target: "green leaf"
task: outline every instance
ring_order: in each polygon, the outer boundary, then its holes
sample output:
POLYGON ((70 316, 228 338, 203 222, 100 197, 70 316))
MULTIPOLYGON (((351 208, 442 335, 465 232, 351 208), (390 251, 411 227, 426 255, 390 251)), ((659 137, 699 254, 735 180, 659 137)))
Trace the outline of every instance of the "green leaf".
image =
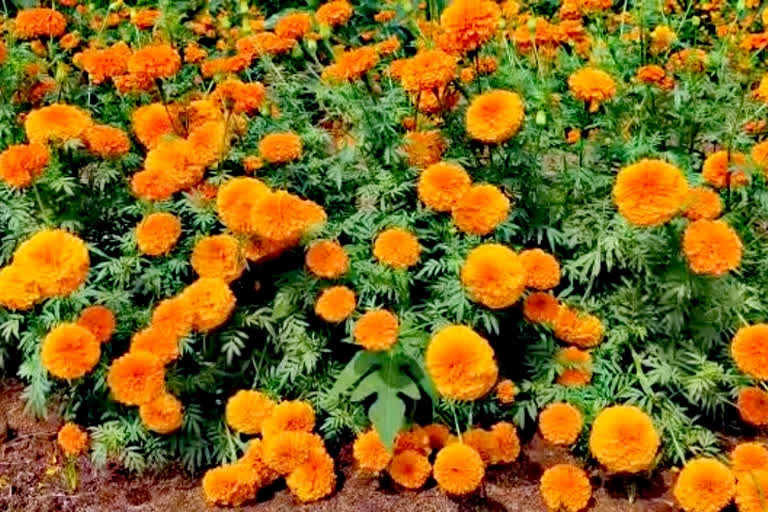
POLYGON ((438 399, 438 394, 431 379, 428 375, 422 361, 417 360, 407 356, 403 356, 407 368, 410 375, 424 392, 431 398, 432 402, 436 402, 438 399))
POLYGON ((338 376, 334 385, 328 395, 329 400, 337 399, 339 395, 347 390, 357 382, 373 368, 378 365, 383 364, 382 354, 366 351, 359 351, 350 361, 338 376))
POLYGON ((373 403, 368 412, 369 417, 376 429, 383 443, 391 453, 393 447, 395 438, 398 432, 403 428, 405 421, 405 403, 399 398, 395 392, 379 393, 377 400, 373 403))

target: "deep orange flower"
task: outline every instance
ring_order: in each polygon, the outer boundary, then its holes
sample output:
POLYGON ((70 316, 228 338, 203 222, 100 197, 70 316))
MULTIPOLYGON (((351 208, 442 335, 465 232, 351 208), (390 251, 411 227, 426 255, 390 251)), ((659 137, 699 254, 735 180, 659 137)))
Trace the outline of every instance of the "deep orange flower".
POLYGON ((138 29, 148 29, 153 27, 159 19, 161 15, 161 11, 154 9, 140 9, 131 16, 131 21, 138 29))
POLYGON ((302 151, 302 145, 301 138, 296 134, 289 131, 284 133, 272 133, 265 136, 259 143, 259 150, 261 155, 267 162, 275 164, 282 164, 297 160, 301 157, 302 151))
POLYGON ((112 362, 107 377, 107 383, 116 401, 129 405, 140 405, 150 402, 162 394, 165 388, 164 379, 164 369, 161 361, 154 355, 145 351, 131 351, 112 362))
POLYGON ((676 73, 684 71, 693 72, 703 72, 706 68, 709 62, 709 57, 705 51, 697 48, 686 48, 670 55, 666 65, 666 69, 671 72, 676 73))
POLYGON ((48 142, 64 142, 79 138, 93 124, 89 114, 77 107, 64 104, 53 104, 32 111, 27 115, 24 123, 27 136, 30 142, 44 144, 48 142))
POLYGON ((742 243, 737 233, 723 220, 702 220, 693 221, 686 229, 683 238, 683 250, 691 270, 695 273, 719 277, 736 268, 740 265, 742 254, 742 243))
POLYGON ((236 300, 234 295, 225 281, 219 278, 202 277, 186 288, 183 293, 184 300, 188 301, 189 307, 193 314, 192 326, 196 330, 203 332, 209 332, 219 327, 227 321, 234 309, 236 300))
POLYGON ((196 149, 190 141, 175 136, 163 139, 148 151, 144 164, 146 171, 159 174, 160 178, 170 184, 174 192, 194 186, 201 181, 204 173, 204 165, 197 160, 199 155, 195 154, 196 149))
POLYGON ((638 82, 657 86, 663 89, 670 89, 674 86, 674 82, 672 78, 666 75, 665 71, 662 67, 655 65, 648 65, 640 67, 637 71, 636 78, 638 82))
POLYGON ((308 460, 311 449, 316 448, 324 449, 322 441, 319 437, 308 432, 298 431, 287 431, 263 437, 262 444, 264 461, 270 469, 281 475, 287 475, 308 460))
POLYGON ((251 235, 245 242, 244 251, 246 258, 250 261, 261 263, 272 260, 280 256, 283 252, 296 246, 300 243, 298 238, 283 240, 273 240, 251 235))
POLYGON ((349 267, 349 259, 345 250, 338 242, 329 240, 321 240, 312 244, 306 254, 305 263, 312 274, 320 278, 331 279, 335 279, 346 273, 349 267))
POLYGON ((60 229, 47 229, 38 232, 19 246, 14 253, 13 266, 24 272, 37 286, 42 296, 47 297, 61 297, 69 295, 79 287, 86 279, 90 265, 90 259, 86 244, 78 237, 60 229))
POLYGON ((592 426, 589 442, 591 454, 612 473, 636 473, 649 469, 654 459, 660 443, 659 436, 649 416, 637 407, 621 405, 609 407, 599 413, 592 426))
POLYGON ((730 455, 730 460, 733 471, 738 475, 743 472, 751 472, 761 470, 768 470, 768 448, 760 442, 742 442, 735 447, 730 455))
POLYGON ((353 7, 345 0, 332 0, 318 8, 315 14, 315 18, 318 23, 331 27, 334 27, 346 24, 352 15, 353 13, 353 7))
POLYGON ((498 401, 502 404, 507 405, 514 403, 517 392, 517 388, 513 381, 509 379, 502 379, 496 386, 496 397, 498 401))
POLYGON ((262 83, 258 82, 245 83, 235 79, 228 79, 218 84, 213 94, 214 97, 226 107, 238 113, 257 113, 262 106, 266 97, 266 89, 262 83))
POLYGON ((238 432, 249 435, 260 434, 262 430, 262 424, 265 419, 271 416, 276 405, 268 396, 261 392, 253 390, 241 390, 227 400, 225 413, 227 424, 232 428, 238 432))
POLYGON ((446 148, 446 142, 441 135, 439 131, 423 131, 425 132, 409 131, 405 137, 405 144, 403 148, 408 160, 409 164, 413 166, 423 168, 436 163, 440 161, 446 148))
POLYGON ((426 434, 428 438, 431 451, 432 450, 438 450, 444 447, 448 442, 451 437, 450 430, 445 425, 434 423, 436 424, 431 424, 424 427, 422 429, 426 434))
POLYGON ((314 202, 306 200, 282 190, 262 194, 256 201, 251 212, 253 233, 263 238, 278 241, 285 241, 300 238, 305 231, 325 221, 326 217, 324 210, 314 202))
POLYGON ((261 198, 269 193, 269 189, 262 181, 247 177, 238 177, 228 181, 219 188, 217 195, 217 206, 218 214, 223 224, 233 231, 239 233, 254 233, 255 217, 254 213, 256 204, 261 198))
POLYGON ((72 60, 74 64, 88 73, 90 81, 94 84, 99 84, 110 78, 118 77, 127 73, 128 69, 127 64, 132 52, 128 45, 125 42, 121 41, 107 48, 88 48, 74 55, 72 60))
POLYGON ((296 498, 302 502, 309 502, 316 501, 332 493, 336 485, 336 478, 333 460, 324 449, 312 449, 307 460, 296 468, 286 479, 286 484, 296 498))
POLYGON ((456 73, 456 58, 440 50, 422 50, 404 63, 401 72, 401 79, 403 87, 406 91, 416 94, 428 92, 444 88, 454 77, 456 73))
POLYGON ((346 51, 337 56, 334 63, 328 66, 323 70, 322 77, 327 80, 332 81, 353 81, 360 80, 367 73, 376 66, 379 61, 378 53, 374 47, 368 46, 361 47, 346 51))
POLYGON ((768 392, 758 387, 747 387, 740 390, 737 404, 742 420, 751 425, 759 427, 768 426, 768 392))
POLYGON ((27 310, 40 300, 44 298, 34 277, 18 266, 9 265, 0 270, 0 305, 11 310, 27 310))
POLYGON ((708 156, 703 165, 702 172, 702 176, 707 183, 716 188, 737 188, 748 184, 748 178, 744 171, 746 164, 746 157, 741 153, 722 150, 713 153, 708 156))
POLYGON ((139 410, 140 417, 147 429, 160 434, 168 434, 177 430, 181 427, 183 418, 182 405, 178 399, 169 393, 165 392, 150 401, 140 405, 139 410))
POLYGON ((100 305, 96 305, 85 308, 81 312, 77 324, 89 330, 100 343, 106 342, 111 338, 116 326, 116 321, 114 313, 109 309, 100 305))
POLYGON ((298 39, 302 38, 311 30, 312 20, 310 15, 302 12, 298 12, 281 17, 277 22, 274 29, 275 34, 279 37, 289 39, 298 39))
POLYGON ((431 473, 432 468, 427 457, 418 451, 412 450, 406 450, 394 456, 389 467, 389 474, 396 483, 408 489, 416 489, 420 488, 425 484, 431 473))
POLYGON ((554 322, 554 333, 557 338, 582 348, 586 348, 593 347, 599 344, 603 337, 604 333, 604 327, 600 319, 593 315, 581 313, 572 308, 561 304, 554 322))
POLYGON ((388 451, 381 441, 377 432, 373 429, 358 435, 353 445, 353 456, 359 467, 370 472, 378 473, 386 468, 392 458, 392 454, 388 451))
POLYGON ((86 450, 88 445, 88 434, 81 427, 74 423, 66 422, 59 430, 57 436, 57 442, 66 456, 71 457, 78 456, 86 450))
POLYGON ((567 347, 560 350, 557 355, 557 362, 562 368, 561 372, 558 377, 557 383, 569 387, 575 387, 584 386, 590 383, 592 375, 592 359, 589 353, 574 347, 567 347))
POLYGON ((37 178, 42 175, 49 162, 49 153, 48 149, 45 145, 37 143, 25 144, 12 145, 6 148, 0 155, 0 179, 8 185, 17 188, 24 188, 29 186, 37 178))
POLYGON ((768 324, 757 324, 739 328, 731 343, 731 354, 735 362, 739 369, 748 375, 760 380, 768 380, 768 324))
POLYGON ((462 197, 453 208, 452 213, 453 221, 461 231, 469 234, 482 235, 490 234, 502 222, 508 217, 510 208, 510 201, 496 186, 488 184, 478 184, 471 187, 462 197))
POLYGON ((323 290, 317 300, 315 306, 315 313, 324 320, 331 323, 338 323, 344 320, 350 316, 356 307, 356 297, 354 292, 346 286, 334 286, 323 290))
POLYGON ((582 414, 578 409, 571 405, 563 402, 550 404, 539 414, 539 429, 544 439, 556 445, 571 445, 575 443, 581 433, 583 422, 582 414))
POLYGON ((66 323, 61 324, 50 331, 43 340, 41 350, 41 361, 44 368, 55 377, 70 380, 79 378, 85 375, 94 368, 101 355, 100 343, 90 331, 76 324, 66 323))
POLYGON ((614 198, 620 214, 626 218, 631 224, 638 226, 652 226, 665 223, 677 214, 684 205, 688 192, 688 187, 683 173, 676 167, 661 160, 651 159, 643 159, 636 163, 623 168, 617 176, 613 191, 614 198))
POLYGON ((421 173, 418 184, 418 196, 427 206, 438 212, 450 212, 453 207, 469 189, 471 185, 471 179, 468 173, 458 164, 440 162, 430 166, 421 173))
POLYGON ((472 428, 463 433, 461 438, 463 443, 473 448, 480 456, 485 466, 491 465, 493 455, 497 450, 498 440, 491 432, 480 428, 472 428))
POLYGON ((181 234, 181 221, 174 215, 167 212, 156 212, 145 217, 136 227, 136 238, 139 251, 143 254, 151 256, 157 256, 165 254, 171 251, 176 244, 181 234))
POLYGON ((540 249, 529 249, 521 252, 519 256, 521 262, 526 272, 526 286, 532 288, 540 290, 547 290, 555 287, 559 284, 560 278, 560 264, 554 256, 540 249))
POLYGON ((444 46, 453 51, 461 53, 473 52, 492 38, 496 33, 501 16, 501 11, 498 5, 490 0, 455 0, 444 10, 440 20, 441 27, 444 33, 444 46))
POLYGON ((516 427, 511 423, 502 421, 497 423, 492 426, 490 431, 496 441, 491 459, 492 464, 506 464, 514 462, 518 457, 520 453, 521 445, 516 427))
POLYGON ((524 105, 520 96, 514 92, 502 90, 494 90, 480 95, 473 98, 467 110, 466 117, 466 125, 467 131, 472 138, 488 144, 502 143, 509 139, 519 131, 524 118, 524 105))
POLYGON ((134 52, 128 60, 127 64, 129 73, 143 75, 150 77, 153 79, 162 78, 168 78, 176 74, 181 65, 181 58, 178 52, 171 46, 167 44, 151 44, 134 52))
POLYGON ((559 302, 551 293, 541 292, 536 292, 527 296, 524 302, 523 309, 524 316, 530 321, 534 323, 542 323, 551 325, 555 322, 560 306, 559 302))
POLYGON ((686 512, 699 512, 721 510, 727 506, 734 497, 736 485, 734 476, 730 469, 719 461, 713 458, 697 458, 686 463, 680 473, 673 489, 673 493, 679 506, 686 512))
POLYGON ((376 238, 373 247, 373 255, 379 262, 397 269, 404 269, 412 266, 418 263, 421 251, 421 247, 417 238, 408 230, 401 228, 390 228, 380 233, 376 238))
POLYGON ((231 235, 221 234, 201 238, 195 245, 190 258, 191 264, 200 277, 218 277, 229 283, 239 277, 245 269, 245 259, 241 252, 238 240, 231 235))
POLYGON ((757 470, 748 475, 741 475, 737 481, 735 495, 735 501, 738 508, 739 512, 761 512, 765 510, 765 498, 768 493, 768 471, 764 470, 757 470))
POLYGON ((283 432, 290 431, 310 432, 314 429, 315 423, 315 414, 311 404, 305 401, 297 400, 292 400, 288 401, 284 401, 275 406, 271 415, 263 420, 262 425, 262 435, 267 436, 278 435, 283 432))
POLYGON ((414 450, 427 456, 431 454, 431 448, 429 436, 426 430, 417 425, 413 425, 410 429, 400 431, 397 435, 394 442, 394 453, 396 454, 408 450, 414 450))
POLYGON ((86 148, 91 152, 103 158, 117 158, 126 154, 130 149, 130 141, 126 133, 120 129, 106 125, 93 125, 83 132, 83 138, 86 148))
POLYGON ((136 333, 132 338, 130 348, 131 351, 144 351, 152 354, 158 358, 164 365, 178 359, 179 354, 178 338, 171 335, 166 331, 150 326, 136 333))
POLYGON ((14 21, 14 34, 21 39, 30 39, 44 37, 56 37, 61 35, 65 32, 67 23, 66 19, 62 13, 53 9, 47 8, 30 8, 19 10, 14 21))
POLYGON ((550 510, 562 510, 568 512, 578 512, 586 507, 592 495, 592 487, 589 479, 584 470, 571 464, 558 464, 549 468, 542 474, 540 482, 540 492, 545 503, 550 510))
POLYGON ((768 170, 768 140, 766 140, 761 142, 754 145, 750 151, 750 155, 753 161, 765 171, 768 170))
POLYGON ((202 480, 202 486, 205 498, 207 502, 214 505, 231 506, 241 506, 245 501, 255 498, 258 487, 258 473, 248 465, 236 463, 217 467, 207 471, 202 480))
POLYGON ((153 329, 172 339, 179 340, 185 336, 191 331, 194 314, 185 298, 183 294, 176 297, 161 301, 153 311, 151 325, 153 329))
POLYGON ((573 73, 568 80, 569 89, 575 98, 588 103, 590 112, 596 112, 601 103, 609 100, 615 96, 616 92, 616 84, 612 77, 604 71, 589 67, 587 67, 573 73))
POLYGON ((199 63, 206 59, 208 53, 205 49, 201 47, 195 42, 190 42, 184 49, 184 62, 189 63, 199 63))
POLYGON ((169 111, 160 103, 155 103, 142 106, 133 111, 132 118, 132 124, 134 132, 139 140, 145 147, 150 148, 154 147, 165 135, 174 133, 174 122, 176 121, 169 116, 169 111))
MULTIPOLYGON (((216 69, 215 72, 221 72, 226 71, 231 72, 242 71, 249 63, 252 59, 267 55, 277 56, 288 52, 292 50, 296 44, 296 40, 290 39, 282 38, 271 32, 260 32, 253 35, 240 38, 236 42, 236 48, 238 55, 229 59, 236 59, 241 65, 237 69, 233 69, 231 65, 226 65, 222 68, 216 69)), ((203 74, 209 76, 203 68, 203 74)))
POLYGON ((376 351, 383 351, 387 350, 393 346, 397 340, 398 334, 398 320, 396 316, 389 311, 382 309, 368 311, 362 315, 355 324, 353 334, 356 342, 367 350, 376 351))
POLYGON ((720 216, 723 207, 721 198, 718 193, 711 189, 706 187, 692 187, 689 190, 683 215, 691 220, 701 220, 699 219, 713 220, 720 216))
POLYGON ((439 451, 434 461, 433 473, 439 487, 447 493, 455 495, 467 495, 478 488, 484 476, 484 465, 480 456, 477 451, 467 445, 460 443, 454 443, 446 446, 439 451))
POLYGON ((524 290, 527 276, 523 263, 516 253, 510 249, 500 244, 483 244, 470 251, 461 269, 461 281, 466 288, 471 299, 493 309, 502 309, 510 306, 519 300, 524 290))
MULTIPOLYGON (((190 128, 188 137, 186 139, 191 148, 190 161, 204 168, 210 167, 218 162, 227 152, 232 134, 228 129, 226 121, 222 120, 209 121, 190 128)), ((193 185, 198 183, 202 177, 202 173, 198 173, 194 179, 193 185)))
POLYGON ((498 375, 498 368, 494 359, 494 351, 486 340, 469 327, 457 325, 445 327, 432 336, 426 351, 425 362, 428 372, 440 394, 449 399, 464 400, 476 400, 488 393, 495 383, 498 375))

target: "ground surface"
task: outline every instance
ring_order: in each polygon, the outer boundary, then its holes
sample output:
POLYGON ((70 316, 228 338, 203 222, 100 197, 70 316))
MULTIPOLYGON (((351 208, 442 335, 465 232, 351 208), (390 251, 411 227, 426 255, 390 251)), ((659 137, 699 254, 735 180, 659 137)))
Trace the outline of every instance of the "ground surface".
MULTIPOLYGON (((78 461, 80 483, 76 492, 69 492, 62 475, 63 459, 57 450, 55 438, 61 420, 52 414, 43 422, 23 415, 22 384, 13 383, 0 384, 0 512, 97 512, 198 512, 214 510, 203 502, 198 480, 174 469, 161 474, 132 477, 117 467, 95 468, 84 455, 78 461)), ((503 512, 547 512, 538 492, 538 479, 544 467, 570 459, 567 452, 554 450, 535 438, 525 445, 519 462, 507 468, 490 470, 486 477, 485 496, 459 500, 449 499, 432 484, 427 489, 416 492, 403 492, 382 481, 358 474, 353 466, 348 447, 338 457, 339 489, 328 499, 314 505, 298 506, 284 488, 265 489, 258 501, 238 510, 252 512, 275 512, 304 509, 309 512, 434 512, 503 512)), ((638 496, 631 505, 624 497, 627 491, 620 484, 603 485, 599 476, 594 476, 595 496, 589 508, 590 512, 659 512, 675 510, 669 488, 672 475, 666 472, 653 486, 637 489, 638 496)))

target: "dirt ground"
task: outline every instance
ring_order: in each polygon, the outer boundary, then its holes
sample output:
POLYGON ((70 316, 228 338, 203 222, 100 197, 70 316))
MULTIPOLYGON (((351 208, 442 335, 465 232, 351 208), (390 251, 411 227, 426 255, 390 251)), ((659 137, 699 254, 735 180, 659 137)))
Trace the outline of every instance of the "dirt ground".
MULTIPOLYGON (((198 480, 178 470, 132 477, 117 467, 95 468, 86 456, 78 458, 79 486, 75 492, 69 492, 63 477, 63 460, 56 446, 56 434, 62 421, 53 415, 44 421, 38 421, 23 415, 22 384, 13 382, 0 385, 0 511, 15 512, 208 512, 216 509, 205 504, 198 480)), ((298 505, 283 486, 263 489, 257 502, 235 509, 246 512, 274 512, 302 510, 309 512, 472 512, 547 512, 538 492, 538 480, 544 467, 571 459, 567 451, 554 449, 536 437, 525 445, 519 461, 508 467, 488 470, 483 496, 452 500, 439 491, 433 482, 424 490, 413 492, 399 491, 386 481, 359 474, 353 466, 350 447, 345 448, 337 459, 339 485, 335 493, 327 499, 313 505, 298 505)), ((637 497, 630 504, 623 486, 603 481, 598 474, 593 477, 594 497, 588 510, 594 512, 662 512, 675 510, 669 488, 674 475, 665 472, 655 485, 637 489, 637 497)))

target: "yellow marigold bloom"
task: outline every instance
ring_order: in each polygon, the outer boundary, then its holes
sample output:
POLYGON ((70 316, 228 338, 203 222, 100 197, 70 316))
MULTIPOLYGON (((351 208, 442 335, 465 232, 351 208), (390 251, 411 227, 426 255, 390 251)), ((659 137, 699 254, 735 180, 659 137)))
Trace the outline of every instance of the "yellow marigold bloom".
POLYGON ((498 375, 498 368, 494 359, 494 352, 488 342, 469 327, 455 325, 443 328, 431 337, 425 356, 425 361, 428 372, 440 394, 447 398, 459 400, 476 400, 488 393, 495 383, 498 375))
POLYGON ((401 228, 389 228, 378 235, 373 246, 373 255, 379 262, 397 269, 404 269, 415 265, 419 260, 421 249, 418 239, 408 230, 401 228))
POLYGON ((746 387, 740 391, 737 404, 742 420, 751 425, 758 427, 768 426, 768 392, 758 387, 746 387))
POLYGON ((165 388, 164 379, 164 369, 161 361, 154 355, 145 351, 131 351, 112 362, 107 377, 107 383, 116 401, 129 405, 139 405, 149 402, 162 394, 165 388))
POLYGON ((160 434, 169 434, 179 429, 182 424, 183 415, 181 402, 175 397, 169 393, 165 392, 150 401, 140 405, 139 411, 140 417, 147 429, 160 434))
POLYGON ((356 462, 360 468, 372 472, 377 473, 385 469, 393 457, 383 444, 377 432, 373 429, 358 435, 353 445, 353 455, 356 462))
POLYGON ((545 470, 540 481, 540 492, 545 503, 550 510, 561 510, 569 512, 578 512, 586 507, 592 495, 592 487, 588 477, 584 470, 571 464, 558 464, 545 470))
POLYGON ((567 403, 554 403, 547 406, 539 415, 539 429, 543 438, 551 443, 558 445, 571 445, 576 442, 581 432, 583 424, 583 419, 580 411, 573 406, 567 403))
POLYGON ((398 334, 398 320, 396 316, 389 311, 382 309, 365 312, 355 324, 353 334, 356 342, 367 350, 376 351, 383 351, 387 350, 393 346, 397 340, 398 334))
POLYGON ((149 326, 135 334, 132 338, 130 347, 131 351, 145 351, 150 353, 157 357, 164 365, 178 359, 179 353, 178 338, 169 335, 165 331, 149 326))
POLYGON ((727 506, 733 498, 736 486, 734 475, 729 468, 714 458, 698 458, 687 462, 680 473, 673 489, 673 493, 679 506, 686 512, 718 512, 727 506))
POLYGON ((444 88, 454 77, 456 73, 456 58, 440 50, 422 50, 413 57, 404 62, 401 72, 401 79, 403 87, 406 91, 416 94, 423 94, 444 88))
POLYGON ((354 292, 346 286, 336 286, 324 289, 316 301, 315 308, 315 313, 324 320, 331 323, 338 323, 344 320, 350 316, 356 307, 356 297, 354 292))
POLYGON ((88 435, 81 427, 76 424, 71 422, 67 422, 59 429, 57 436, 57 442, 66 456, 70 457, 77 456, 84 452, 87 448, 88 442, 88 435))
POLYGON ((693 221, 686 229, 683 238, 683 250, 691 270, 698 274, 708 275, 719 277, 735 269, 740 265, 742 254, 742 243, 737 233, 723 220, 702 220, 693 221))
POLYGON ((336 485, 336 478, 333 458, 329 456, 325 450, 314 449, 310 451, 308 460, 296 468, 286 479, 286 484, 294 496, 302 502, 310 502, 319 500, 332 493, 336 485))
POLYGON ((502 143, 508 140, 518 132, 524 119, 524 105, 520 96, 514 92, 503 90, 495 90, 480 95, 473 98, 466 112, 466 125, 467 131, 472 138, 488 144, 502 143))
POLYGON ((499 224, 508 218, 510 207, 510 201, 497 186, 487 184, 478 184, 473 186, 466 192, 452 209, 453 221, 462 232, 477 235, 486 235, 494 231, 499 224))
POLYGON ((266 436, 262 440, 262 453, 264 461, 270 469, 283 476, 287 475, 308 459, 312 449, 317 448, 324 449, 322 441, 319 437, 308 432, 298 431, 287 431, 266 436))
POLYGON ((768 448, 760 442, 745 442, 737 445, 730 454, 730 459, 733 470, 737 475, 743 472, 751 472, 761 470, 768 470, 768 448))
POLYGON ((131 118, 133 130, 140 142, 147 148, 151 148, 161 141, 165 135, 171 134, 175 132, 174 123, 176 121, 169 116, 169 112, 162 103, 153 103, 151 104, 142 106, 133 111, 131 118))
POLYGON ((655 53, 659 53, 668 49, 672 42, 674 42, 677 38, 676 34, 668 25, 659 25, 650 33, 651 43, 651 50, 655 53))
POLYGON ((167 212, 156 212, 145 217, 136 227, 136 239, 139 251, 143 254, 151 256, 157 256, 165 254, 171 251, 176 244, 181 234, 181 223, 177 216, 167 212))
POLYGON ((244 434, 253 435, 261 433, 264 420, 272 415, 276 405, 266 394, 253 390, 240 390, 228 399, 226 406, 225 413, 227 424, 236 431, 244 434))
POLYGON ((90 261, 87 246, 81 239, 61 229, 48 229, 36 232, 32 237, 21 244, 14 253, 13 265, 30 276, 33 281, 39 288, 41 294, 46 297, 65 296, 76 290, 85 280, 89 271, 90 261))
POLYGON ((280 18, 275 25, 274 32, 279 37, 287 39, 298 39, 302 38, 310 31, 312 24, 312 17, 307 13, 300 12, 298 13, 289 14, 280 18))
POLYGON ((589 442, 590 450, 594 457, 612 473, 636 473, 649 469, 652 464, 660 443, 659 436, 650 417, 636 406, 619 405, 606 408, 599 413, 592 426, 589 442))
POLYGON ((379 57, 375 48, 370 46, 364 46, 359 48, 346 51, 337 56, 335 62, 324 69, 321 78, 332 81, 354 81, 359 80, 375 67, 379 61, 379 57))
POLYGON ((600 319, 593 315, 585 314, 579 312, 565 305, 560 305, 557 315, 554 322, 554 333, 557 338, 582 348, 586 348, 593 347, 599 344, 603 337, 604 333, 604 327, 600 319))
POLYGON ((653 226, 665 223, 675 216, 684 206, 688 192, 688 188, 685 177, 678 168, 661 160, 651 159, 644 159, 636 163, 623 168, 617 176, 613 191, 614 199, 620 214, 626 218, 631 224, 638 226, 653 226))
POLYGON ((460 443, 454 443, 446 446, 439 451, 434 461, 433 473, 439 487, 447 493, 455 495, 467 495, 478 488, 484 476, 484 465, 480 456, 477 451, 467 445, 460 443))
POLYGON ((516 427, 511 423, 502 421, 497 423, 492 426, 490 432, 496 441, 491 458, 491 464, 506 464, 514 462, 519 456, 521 447, 516 427))
POLYGON ((513 381, 509 379, 503 379, 497 384, 496 389, 496 397, 499 402, 505 405, 508 405, 514 403, 517 392, 517 388, 513 381))
POLYGON ((514 251, 500 244, 481 244, 469 252, 461 270, 461 280, 472 300, 493 309, 502 309, 510 306, 518 301, 524 291, 527 275, 522 261, 514 251))
POLYGON ((406 450, 394 456, 389 467, 389 474, 396 483, 408 489, 417 489, 423 487, 427 480, 431 474, 432 468, 427 457, 418 451, 410 450, 406 450))
POLYGON ((353 13, 353 7, 345 0, 332 0, 318 8, 315 14, 315 18, 318 23, 331 27, 334 27, 346 24, 352 15, 353 13))
POLYGON ((77 107, 64 104, 54 104, 31 111, 26 117, 24 124, 27 137, 31 143, 45 144, 49 142, 64 142, 75 139, 79 139, 86 130, 91 127, 92 121, 89 114, 77 107))
POLYGON ((722 150, 713 153, 708 156, 703 165, 702 172, 702 176, 707 183, 716 188, 737 188, 748 184, 748 178, 744 171, 746 163, 746 157, 741 153, 722 150))
POLYGON ((471 185, 471 179, 468 173, 458 164, 440 162, 430 166, 421 173, 417 189, 420 200, 429 207, 438 212, 450 212, 454 206, 469 189, 471 185))
POLYGON ((558 376, 557 383, 569 387, 575 387, 584 386, 590 383, 592 375, 592 359, 589 353, 574 347, 569 347, 561 349, 558 353, 557 358, 558 364, 562 366, 562 370, 558 376))
POLYGON ((702 219, 709 220, 713 220, 720 216, 723 206, 722 201, 719 194, 710 188, 704 187, 692 187, 689 190, 683 215, 693 221, 702 219))
POLYGON ((130 149, 130 140, 127 135, 123 130, 107 125, 99 125, 95 124, 84 131, 83 137, 86 148, 91 152, 103 158, 117 158, 126 154, 130 149))
POLYGON ((207 471, 202 480, 202 487, 206 501, 211 504, 225 506, 240 506, 246 501, 255 498, 258 488, 258 475, 252 468, 245 464, 236 463, 217 467, 207 471))
POLYGON ((750 376, 760 380, 768 380, 768 324, 765 323, 742 327, 738 330, 733 339, 731 345, 731 354, 736 364, 740 370, 750 376))
POLYGON ((735 493, 735 501, 738 508, 739 512, 762 512, 765 508, 766 495, 768 495, 768 471, 764 470, 759 470, 748 474, 740 475, 737 481, 735 493))
POLYGON ((95 305, 86 308, 81 312, 77 324, 85 328, 93 334, 97 341, 101 343, 107 342, 111 338, 116 326, 116 321, 114 313, 109 309, 100 305, 95 305))
POLYGON ((560 306, 559 302, 551 293, 541 292, 536 292, 527 296, 523 305, 523 313, 526 319, 534 323, 541 323, 550 325, 554 324, 558 314, 560 306))
POLYGON ((345 250, 338 242, 329 240, 321 240, 312 244, 306 254, 305 261, 307 267, 313 275, 320 278, 331 279, 335 279, 346 273, 349 267, 349 258, 345 250))
POLYGON ((221 234, 202 238, 196 243, 191 255, 191 265, 200 277, 218 277, 228 283, 240 277, 245 268, 245 259, 241 252, 238 240, 231 235, 221 234))
POLYGON ((615 96, 616 92, 616 84, 611 76, 604 71, 590 67, 586 67, 574 73, 569 77, 568 82, 569 88, 574 97, 582 101, 589 103, 589 108, 590 112, 596 112, 601 103, 609 100, 615 96))
POLYGON ((261 155, 267 162, 275 164, 282 164, 297 160, 301 157, 302 151, 302 143, 301 139, 297 134, 290 132, 272 133, 265 136, 259 143, 259 151, 261 155))
POLYGON ((253 233, 256 221, 254 212, 258 201, 270 192, 268 187, 261 181, 254 178, 244 177, 239 177, 229 180, 220 187, 217 194, 217 208, 218 214, 223 224, 233 231, 239 233, 253 233))
POLYGON ((65 16, 61 12, 48 8, 29 8, 19 10, 14 21, 13 30, 15 36, 21 39, 30 39, 44 37, 56 37, 61 35, 65 32, 67 23, 65 16))
POLYGON ((188 301, 189 307, 193 314, 192 326, 196 330, 203 332, 208 332, 224 324, 234 310, 236 299, 226 282, 219 278, 212 278, 202 277, 187 287, 183 293, 184 300, 188 301))
POLYGON ((440 161, 446 148, 446 142, 441 135, 440 132, 435 130, 422 132, 412 131, 405 136, 405 144, 403 148, 408 160, 409 164, 413 166, 423 168, 436 163, 440 161))
POLYGON ((127 64, 129 73, 147 76, 153 79, 162 78, 168 78, 176 74, 181 65, 181 58, 178 52, 174 48, 167 44, 152 44, 134 52, 128 60, 127 64))
POLYGON ((51 330, 43 340, 41 350, 41 359, 43 367, 55 377, 70 380, 80 378, 92 370, 100 358, 101 352, 100 343, 90 331, 76 324, 66 323, 58 326, 51 330))
POLYGON ((0 270, 0 305, 11 310, 26 310, 32 307, 36 303, 43 298, 39 287, 32 276, 18 266, 8 265, 0 270))
POLYGON ((443 11, 440 21, 444 34, 444 46, 456 52, 463 53, 475 51, 488 41, 496 34, 501 16, 501 10, 497 4, 490 0, 455 0, 443 11))
POLYGON ((546 290, 556 287, 560 281, 560 264, 554 256, 540 249, 527 249, 520 253, 519 258, 526 272, 526 286, 532 288, 540 290, 546 290))
POLYGON ((37 178, 42 175, 49 162, 49 153, 48 149, 45 145, 37 143, 25 144, 11 145, 0 153, 0 179, 11 187, 22 188, 28 187, 37 178))

